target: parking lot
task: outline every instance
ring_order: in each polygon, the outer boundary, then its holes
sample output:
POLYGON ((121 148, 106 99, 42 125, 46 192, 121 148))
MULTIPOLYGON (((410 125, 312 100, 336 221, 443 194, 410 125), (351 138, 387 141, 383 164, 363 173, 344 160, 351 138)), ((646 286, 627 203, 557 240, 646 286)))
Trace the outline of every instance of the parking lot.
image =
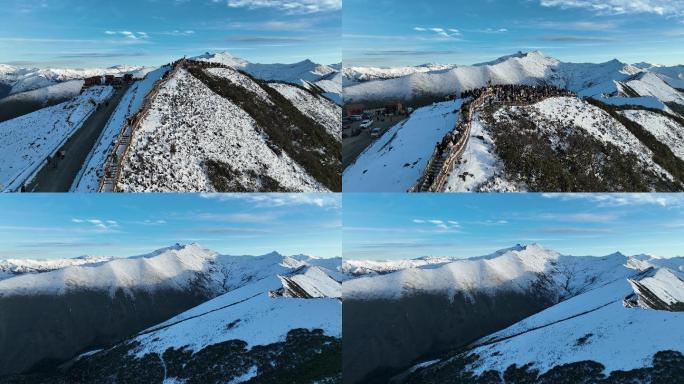
POLYGON ((368 128, 360 129, 361 121, 354 121, 349 128, 344 130, 345 135, 360 130, 359 135, 343 138, 343 168, 345 168, 356 160, 356 159, 376 138, 371 138, 371 131, 376 128, 380 128, 379 136, 382 136, 388 129, 406 119, 408 117, 404 114, 383 116, 379 117, 372 113, 373 124, 368 128))

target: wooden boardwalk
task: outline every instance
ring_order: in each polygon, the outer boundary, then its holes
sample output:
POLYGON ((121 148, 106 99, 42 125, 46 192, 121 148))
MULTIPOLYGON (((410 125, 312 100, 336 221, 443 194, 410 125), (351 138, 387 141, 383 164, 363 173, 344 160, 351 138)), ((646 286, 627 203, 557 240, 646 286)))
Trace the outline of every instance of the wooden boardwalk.
POLYGON ((484 104, 484 100, 492 95, 491 90, 489 89, 484 92, 476 99, 463 105, 461 109, 461 113, 454 129, 450 134, 454 135, 458 138, 454 145, 443 151, 439 150, 439 143, 436 147, 423 173, 417 183, 408 190, 408 192, 439 192, 443 191, 449 175, 457 161, 459 161, 465 150, 469 141, 472 125, 473 110, 480 108, 484 104))
POLYGON ((121 176, 121 172, 135 134, 140 125, 148 115, 154 100, 163 86, 165 86, 168 80, 172 78, 185 63, 186 59, 181 59, 173 64, 171 69, 162 76, 154 85, 152 89, 145 97, 142 105, 139 111, 125 122, 115 142, 114 148, 109 155, 105 163, 104 173, 100 181, 98 188, 98 192, 118 192, 118 186, 121 176))

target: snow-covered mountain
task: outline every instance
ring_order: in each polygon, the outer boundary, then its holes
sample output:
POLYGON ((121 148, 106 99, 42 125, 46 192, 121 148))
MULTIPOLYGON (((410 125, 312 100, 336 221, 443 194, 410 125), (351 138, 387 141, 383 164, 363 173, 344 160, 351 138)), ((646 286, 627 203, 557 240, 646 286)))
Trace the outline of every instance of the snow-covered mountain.
POLYGON ((244 59, 234 56, 227 52, 213 53, 208 53, 192 58, 196 60, 217 63, 241 70, 257 78, 268 81, 280 81, 292 84, 299 85, 311 90, 318 88, 322 89, 326 95, 329 95, 331 99, 337 102, 342 91, 342 78, 340 74, 340 64, 330 65, 324 65, 315 63, 307 59, 303 61, 291 64, 266 64, 252 63, 244 59))
POLYGON ((396 99, 405 100, 427 96, 440 97, 486 86, 489 82, 496 84, 522 84, 527 85, 548 84, 573 91, 582 96, 602 99, 621 96, 654 98, 663 102, 670 102, 684 104, 684 95, 675 88, 681 88, 681 67, 659 68, 641 68, 614 60, 601 64, 583 63, 566 63, 545 55, 541 52, 536 51, 528 53, 520 53, 500 58, 491 62, 468 66, 454 66, 431 70, 432 67, 400 68, 385 72, 398 74, 388 79, 379 75, 380 80, 374 80, 377 68, 354 67, 344 71, 345 79, 344 97, 346 102, 390 100, 396 99), (358 79, 365 77, 370 81, 358 83, 358 79))
MULTIPOLYGON (((416 109, 406 120, 391 128, 361 153, 343 172, 344 190, 360 192, 403 192, 416 185, 428 171, 434 175, 438 171, 445 175, 445 181, 439 190, 452 192, 487 191, 507 192, 512 191, 676 191, 684 189, 684 160, 680 139, 684 131, 684 119, 677 103, 660 101, 673 100, 668 93, 651 92, 652 96, 636 97, 585 98, 558 88, 513 85, 489 87, 491 95, 478 97, 476 107, 471 108, 472 98, 436 102, 429 106, 416 109), (435 145, 450 135, 460 135, 464 132, 468 134, 462 151, 441 168, 426 170, 428 164, 445 164, 435 157, 435 145), (540 89, 554 90, 545 96, 540 89)), ((651 81, 662 82, 655 74, 640 73, 620 86, 644 93, 651 81)))
POLYGON ((355 161, 345 169, 342 176, 345 191, 382 192, 406 192, 420 177, 429 161, 434 149, 435 143, 441 141, 443 137, 451 131, 458 120, 463 100, 442 102, 415 110, 407 120, 392 127, 381 137, 373 142, 355 161))
POLYGON ((394 67, 358 67, 352 66, 343 68, 343 85, 346 87, 363 82, 377 80, 383 80, 401 77, 417 73, 434 72, 448 70, 458 67, 456 65, 442 64, 425 64, 418 66, 394 67))
MULTIPOLYGON (((326 377, 339 375, 339 361, 331 364, 331 356, 340 353, 341 315, 341 283, 333 277, 340 274, 340 259, 322 259, 300 255, 289 257, 274 252, 261 256, 225 256, 198 246, 177 244, 148 254, 126 258, 85 258, 39 263, 43 269, 55 267, 52 271, 24 274, 0 280, 0 326, 9 331, 0 340, 0 374, 19 374, 44 370, 39 364, 57 364, 72 359, 65 371, 36 375, 36 382, 101 382, 112 374, 124 383, 134 371, 137 378, 146 377, 145 382, 164 382, 175 377, 179 380, 197 380, 202 377, 226 383, 246 376, 285 377, 298 367, 308 364, 324 364, 326 369, 311 374, 326 377), (27 329, 42 330, 40 335, 27 329), (92 351, 80 357, 74 358, 85 351, 92 351), (111 371, 112 366, 126 369, 111 371), (270 370, 261 366, 272 363, 270 370)), ((38 262, 12 260, 11 265, 32 266, 38 262)))
POLYGON ((155 91, 150 108, 146 109, 124 162, 118 189, 124 191, 321 191, 342 189, 339 177, 341 142, 341 108, 315 91, 291 84, 259 80, 236 69, 219 64, 193 61, 180 61, 155 91))
MULTIPOLYGON (((557 382, 579 372, 591 367, 599 374, 604 367, 579 362, 592 360, 606 367, 605 375, 617 369, 652 369, 654 355, 670 350, 682 354, 684 335, 680 314, 684 304, 683 258, 662 259, 647 255, 627 256, 617 253, 601 257, 585 256, 566 256, 533 244, 500 251, 488 256, 458 260, 441 259, 435 264, 375 262, 375 269, 385 263, 388 269, 404 267, 392 273, 358 278, 343 283, 345 302, 345 348, 358 349, 349 363, 361 367, 344 376, 352 383, 370 379, 385 380, 395 375, 395 383, 477 382, 487 377, 494 383, 503 383, 504 370, 508 376, 513 364, 533 382, 557 382), (654 334, 661 324, 670 324, 668 333, 654 334), (426 306, 431 307, 430 319, 423 316, 426 306), (374 349, 364 348, 362 339, 374 349)), ((370 263, 354 261, 346 264, 358 266, 370 263)), ((659 354, 656 366, 665 359, 659 354)))
MULTIPOLYGON (((344 295, 346 299, 360 299, 379 298, 396 299, 418 292, 437 292, 452 295, 456 292, 492 292, 503 289, 518 290, 527 290, 539 282, 539 275, 544 274, 546 288, 559 299, 575 295, 600 284, 620 278, 632 276, 634 272, 632 265, 628 266, 628 257, 618 253, 599 258, 595 257, 564 256, 535 244, 514 248, 488 256, 456 260, 444 258, 432 259, 418 259, 407 262, 396 261, 376 262, 376 265, 389 264, 390 268, 405 267, 393 273, 359 278, 344 283, 344 295)), ((363 264, 367 262, 348 261, 345 265, 363 264)))
POLYGON ((110 75, 121 76, 125 74, 132 74, 138 78, 143 78, 146 73, 155 68, 137 66, 119 65, 107 68, 79 69, 66 69, 48 68, 44 69, 34 68, 24 68, 0 64, 0 82, 11 86, 10 95, 34 90, 51 86, 56 84, 74 80, 81 80, 88 77, 110 75))
POLYGON ((10 259, 0 260, 0 280, 2 280, 20 275, 32 273, 40 273, 47 272, 72 266, 78 266, 102 263, 113 260, 113 257, 103 256, 95 256, 86 255, 68 259, 51 259, 43 260, 21 259, 10 259))
POLYGON ((534 382, 559 382, 573 378, 600 382, 618 380, 642 383, 655 381, 676 382, 682 366, 684 335, 682 324, 684 320, 684 283, 682 274, 666 268, 652 267, 629 279, 620 279, 562 302, 521 321, 503 330, 476 341, 459 354, 435 360, 403 382, 410 383, 438 383, 447 378, 454 380, 467 377, 470 381, 487 375, 491 383, 503 383, 504 372, 512 370, 534 382))

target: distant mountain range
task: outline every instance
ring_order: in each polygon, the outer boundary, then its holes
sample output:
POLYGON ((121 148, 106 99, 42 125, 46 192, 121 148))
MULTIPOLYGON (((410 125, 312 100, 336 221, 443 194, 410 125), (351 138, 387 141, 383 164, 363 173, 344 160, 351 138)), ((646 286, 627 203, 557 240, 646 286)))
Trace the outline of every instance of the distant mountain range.
MULTIPOLYGON (((127 121, 136 121, 140 126, 125 160, 119 190, 134 191, 341 191, 340 171, 341 144, 341 77, 338 66, 319 65, 307 60, 293 64, 253 64, 225 53, 203 55, 193 59, 179 60, 172 66, 139 69, 137 73, 145 73, 144 79, 136 82, 128 89, 115 109, 75 180, 68 180, 74 191, 96 191, 105 172, 105 164, 114 150, 120 131, 127 121)), ((95 112, 94 103, 87 90, 82 93, 83 80, 74 79, 100 71, 37 70, 28 72, 21 77, 39 79, 32 82, 43 87, 0 99, 0 153, 8 154, 6 160, 0 154, 0 162, 9 164, 0 170, 0 189, 16 189, 44 163, 45 158, 78 131, 85 120, 95 112), (69 102, 88 112, 81 119, 65 119, 64 107, 69 102), (25 126, 38 126, 40 129, 26 130, 25 126)), ((9 68, 5 78, 19 81, 13 69, 9 68)), ((131 67, 116 67, 118 71, 131 70, 131 67)))
POLYGON ((452 94, 458 95, 463 91, 483 87, 490 81, 494 84, 548 84, 568 89, 584 97, 608 98, 617 96, 638 97, 648 98, 639 102, 651 106, 666 102, 684 104, 684 96, 677 89, 684 89, 684 66, 665 67, 643 64, 637 66, 626 64, 616 60, 598 64, 586 63, 565 63, 537 51, 526 53, 519 53, 503 57, 493 61, 469 66, 449 65, 429 65, 416 67, 382 68, 353 67, 344 69, 345 102, 389 100, 409 100, 426 97, 439 97, 452 94))
POLYGON ((90 383, 127 382, 133 378, 143 382, 198 381, 212 383, 241 382, 253 377, 268 380, 298 377, 314 380, 332 380, 340 375, 339 360, 334 359, 341 354, 341 284, 340 259, 322 259, 301 255, 286 257, 275 252, 261 256, 223 256, 194 244, 173 246, 131 258, 81 258, 70 260, 37 261, 25 260, 0 261, 3 270, 11 269, 14 276, 0 280, 0 327, 5 331, 0 336, 0 382, 49 383, 86 382, 90 383), (308 371, 304 368, 314 365, 317 371, 308 371))
POLYGON ((265 64, 253 63, 238 57, 236 57, 227 52, 219 53, 208 53, 192 58, 197 60, 218 63, 232 67, 248 73, 257 78, 268 81, 281 81, 302 86, 310 90, 317 89, 322 89, 324 94, 339 103, 341 99, 340 96, 342 92, 342 77, 340 72, 341 64, 324 65, 315 63, 307 59, 298 63, 288 64, 265 64))
POLYGON ((420 259, 409 261, 344 261, 343 270, 360 277, 343 282, 345 351, 344 372, 346 383, 369 382, 416 383, 471 382, 509 383, 521 378, 534 383, 581 382, 602 382, 609 377, 674 379, 681 367, 684 350, 684 258, 662 259, 647 255, 628 256, 618 253, 600 257, 586 256, 567 256, 535 244, 501 250, 491 255, 467 259, 420 259))
POLYGON ((371 105, 390 100, 402 100, 426 106, 415 110, 408 119, 392 127, 379 139, 373 142, 342 174, 345 190, 361 192, 378 191, 406 191, 415 186, 424 175, 444 173, 448 176, 439 190, 452 192, 475 191, 559 191, 678 191, 684 188, 684 95, 678 87, 684 75, 683 67, 632 66, 615 60, 600 64, 564 63, 538 52, 507 56, 488 63, 433 70, 422 66, 409 75, 404 67, 399 78, 390 68, 385 75, 387 79, 359 81, 361 72, 381 78, 382 69, 353 68, 345 72, 345 81, 354 83, 344 89, 345 102, 367 102, 371 105), (471 127, 463 153, 445 168, 425 169, 441 163, 436 159, 430 163, 437 142, 456 132, 456 123, 471 127), (494 95, 486 98, 464 116, 463 107, 473 100, 468 98, 444 101, 443 96, 460 97, 461 93, 484 88, 491 84, 494 95), (543 94, 549 87, 557 94, 543 94))

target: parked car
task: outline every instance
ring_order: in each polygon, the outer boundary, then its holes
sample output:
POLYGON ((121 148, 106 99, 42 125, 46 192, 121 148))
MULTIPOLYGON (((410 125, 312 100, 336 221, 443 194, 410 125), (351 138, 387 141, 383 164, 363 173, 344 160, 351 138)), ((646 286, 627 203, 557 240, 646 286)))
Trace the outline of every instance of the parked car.
POLYGON ((364 129, 368 128, 372 126, 373 122, 372 120, 365 120, 360 124, 360 128, 364 129))
POLYGON ((381 129, 379 128, 373 128, 371 131, 371 138, 377 138, 381 136, 381 129))
POLYGON ((353 115, 349 117, 354 121, 362 121, 363 119, 364 118, 360 115, 353 115))

